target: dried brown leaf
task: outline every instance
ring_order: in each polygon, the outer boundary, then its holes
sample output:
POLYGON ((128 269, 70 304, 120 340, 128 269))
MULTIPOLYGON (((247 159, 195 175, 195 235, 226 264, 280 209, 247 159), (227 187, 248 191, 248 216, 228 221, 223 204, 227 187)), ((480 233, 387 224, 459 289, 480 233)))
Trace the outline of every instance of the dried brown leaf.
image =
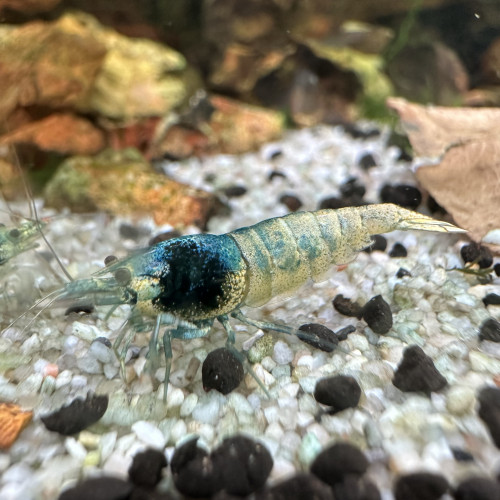
POLYGON ((468 230, 473 240, 487 242, 493 251, 500 254, 500 140, 500 109, 492 108, 449 108, 417 105, 398 98, 390 98, 387 106, 397 111, 401 118, 402 124, 417 155, 424 158, 437 158, 439 164, 420 166, 415 174, 422 185, 453 217, 458 225, 468 230))

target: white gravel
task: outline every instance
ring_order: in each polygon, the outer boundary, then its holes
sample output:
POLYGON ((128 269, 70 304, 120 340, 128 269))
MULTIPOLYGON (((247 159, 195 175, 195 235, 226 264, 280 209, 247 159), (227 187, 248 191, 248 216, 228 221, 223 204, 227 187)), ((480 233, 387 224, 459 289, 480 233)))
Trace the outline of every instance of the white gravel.
MULTIPOLYGON (((241 431, 262 440, 274 457, 272 481, 308 467, 315 455, 331 441, 347 440, 362 448, 372 460, 370 477, 378 484, 385 500, 392 499, 391 483, 396 473, 425 470, 444 474, 453 485, 470 474, 493 475, 500 471, 500 455, 476 411, 478 388, 500 382, 500 348, 490 342, 478 342, 478 328, 489 316, 500 320, 500 306, 484 307, 480 298, 491 292, 500 293, 500 278, 487 286, 479 285, 476 277, 449 270, 462 265, 458 251, 465 240, 453 235, 395 232, 388 235, 388 250, 398 241, 409 250, 406 258, 391 259, 387 253, 362 254, 342 272, 334 273, 323 283, 309 284, 288 299, 246 311, 250 317, 296 325, 315 321, 335 330, 353 324, 357 330, 341 343, 342 349, 328 355, 286 335, 272 334, 271 350, 265 344, 253 369, 272 395, 268 399, 248 373, 239 388, 227 396, 203 390, 199 368, 191 381, 184 376, 187 369, 226 341, 222 328, 217 324, 207 338, 173 342, 174 358, 167 405, 163 402, 163 384, 155 391, 149 377, 142 373, 149 332, 138 332, 129 355, 138 355, 127 363, 125 383, 110 349, 95 338, 114 338, 129 309, 120 306, 108 319, 105 307, 88 316, 65 317, 61 309, 50 309, 30 323, 33 312, 2 332, 0 339, 0 399, 34 410, 34 419, 10 449, 0 453, 0 499, 48 500, 81 478, 105 472, 125 476, 134 454, 148 446, 165 449, 168 456, 179 441, 194 433, 201 437, 200 442, 211 449, 227 436, 241 431), (109 408, 100 423, 69 439, 47 431, 39 418, 91 390, 109 395, 109 408), (406 345, 421 345, 450 384, 432 397, 398 391, 390 382, 406 345), (352 375, 364 391, 358 408, 316 418, 321 409, 312 396, 317 379, 333 374, 352 375), (391 304, 395 324, 387 336, 376 336, 363 321, 339 315, 330 302, 338 293, 363 303, 379 293, 391 304), (451 448, 461 448, 473 454, 474 462, 457 462, 451 448), (44 371, 49 362, 59 366, 59 374, 54 379, 44 371), (400 266, 411 272, 411 277, 396 278, 400 266)), ((284 192, 298 196, 305 210, 315 210, 322 198, 339 195, 339 186, 354 175, 367 189, 365 200, 377 202, 379 189, 385 182, 416 184, 407 164, 397 162, 398 149, 385 147, 387 134, 368 140, 353 140, 339 128, 325 126, 287 133, 283 140, 263 147, 260 152, 233 157, 227 155, 164 165, 167 175, 214 192, 236 183, 249 189, 244 196, 227 200, 232 215, 210 220, 209 231, 221 233, 288 212, 277 200, 284 192), (376 157, 379 166, 365 171, 356 166, 358 158, 369 151, 376 157), (274 169, 287 176, 267 179, 274 169), (283 154, 272 159, 277 150, 283 154)), ((72 276, 87 276, 101 266, 106 255, 124 256, 131 249, 145 245, 148 240, 122 241, 119 234, 120 221, 101 214, 82 216, 68 214, 51 220, 47 234, 72 276)), ((14 282, 13 276, 23 276, 25 281, 12 285, 19 295, 25 289, 51 289, 55 277, 32 262, 40 262, 34 250, 17 257, 2 272, 1 283, 14 282)), ((2 327, 27 308, 21 299, 11 307, 0 309, 2 327)), ((249 341, 257 330, 236 324, 238 347, 249 341)), ((159 231, 150 220, 130 221, 154 232, 159 231)))

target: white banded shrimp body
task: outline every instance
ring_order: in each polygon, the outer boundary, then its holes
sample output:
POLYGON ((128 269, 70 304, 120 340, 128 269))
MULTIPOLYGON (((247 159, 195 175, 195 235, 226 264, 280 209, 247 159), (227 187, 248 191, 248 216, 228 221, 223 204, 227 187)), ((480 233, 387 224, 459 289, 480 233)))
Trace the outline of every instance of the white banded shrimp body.
POLYGON ((223 325, 228 335, 227 346, 234 351, 235 333, 229 322, 230 317, 255 327, 297 335, 297 330, 293 327, 249 319, 241 310, 244 306, 257 307, 280 295, 291 293, 309 280, 320 280, 332 266, 347 263, 359 252, 371 244, 371 235, 398 230, 418 230, 444 232, 464 232, 453 225, 389 204, 383 204, 312 212, 300 212, 268 220, 221 235, 205 234, 180 237, 159 243, 112 264, 89 278, 73 281, 47 298, 48 304, 44 307, 80 300, 98 305, 130 304, 131 314, 128 326, 121 331, 115 342, 115 349, 122 362, 140 318, 154 322, 148 357, 149 367, 154 373, 159 364, 159 344, 163 346, 166 363, 165 390, 168 382, 172 356, 171 338, 187 340, 207 335, 216 319, 223 325))

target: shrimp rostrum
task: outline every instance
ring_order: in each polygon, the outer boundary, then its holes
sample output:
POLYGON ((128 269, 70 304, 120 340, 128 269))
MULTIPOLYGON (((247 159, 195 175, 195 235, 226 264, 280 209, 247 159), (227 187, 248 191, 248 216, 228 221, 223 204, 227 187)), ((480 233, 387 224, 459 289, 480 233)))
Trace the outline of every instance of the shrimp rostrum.
MULTIPOLYGON (((163 344, 166 367, 164 391, 167 389, 172 354, 171 338, 189 339, 206 336, 216 318, 228 332, 227 346, 234 351, 235 334, 229 322, 229 316, 255 327, 297 335, 295 328, 247 318, 241 311, 243 306, 257 307, 277 296, 289 294, 311 279, 316 281, 321 280, 332 266, 346 263, 353 259, 357 253, 370 245, 372 235, 398 230, 419 230, 443 232, 464 232, 453 225, 389 204, 383 204, 333 210, 329 209, 312 212, 299 212, 271 219, 221 235, 201 234, 181 237, 162 242, 113 263, 89 278, 70 282, 52 298, 51 303, 79 299, 92 300, 95 305, 112 305, 129 304, 132 309, 130 323, 134 325, 135 319, 149 317, 154 324, 148 357, 150 369, 157 370, 159 358, 159 343, 163 344), (160 339, 160 334, 162 328, 166 329, 160 339)), ((135 333, 124 329, 115 342, 115 350, 122 361, 135 333)))

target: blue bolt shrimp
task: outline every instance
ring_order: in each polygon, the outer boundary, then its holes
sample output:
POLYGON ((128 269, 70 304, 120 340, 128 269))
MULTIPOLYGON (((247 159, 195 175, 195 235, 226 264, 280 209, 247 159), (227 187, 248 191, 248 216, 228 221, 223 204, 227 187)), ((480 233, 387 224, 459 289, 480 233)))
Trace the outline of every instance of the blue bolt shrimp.
POLYGON ((184 236, 161 242, 123 259, 115 261, 89 278, 73 281, 47 298, 46 307, 78 300, 116 307, 122 304, 131 305, 131 314, 126 327, 121 330, 114 344, 115 351, 122 364, 128 347, 138 329, 145 326, 152 328, 148 357, 150 372, 154 373, 159 365, 159 343, 163 345, 166 366, 164 390, 166 394, 172 358, 171 339, 176 338, 185 340, 206 336, 217 318, 228 334, 227 345, 234 353, 235 333, 229 321, 230 317, 252 326, 299 336, 304 333, 292 327, 252 319, 241 313, 241 308, 261 306, 277 296, 289 295, 311 279, 317 281, 321 280, 332 266, 348 263, 359 252, 370 245, 372 235, 398 230, 419 230, 443 232, 465 232, 455 226, 391 204, 381 204, 311 212, 299 212, 271 219, 221 235, 203 234, 184 236), (160 341, 161 328, 165 329, 160 341))

